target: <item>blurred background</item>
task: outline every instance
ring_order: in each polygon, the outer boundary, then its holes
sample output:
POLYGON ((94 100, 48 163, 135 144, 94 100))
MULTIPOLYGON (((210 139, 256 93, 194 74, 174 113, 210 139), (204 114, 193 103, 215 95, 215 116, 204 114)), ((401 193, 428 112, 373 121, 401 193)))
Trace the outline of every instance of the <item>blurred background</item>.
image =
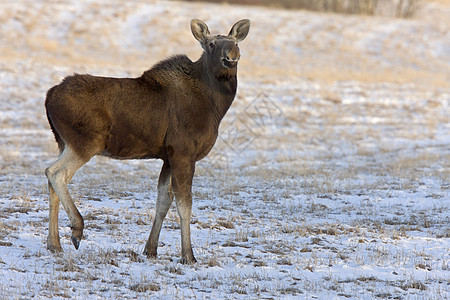
POLYGON ((268 80, 299 77, 330 81, 343 80, 355 80, 367 82, 393 81, 442 86, 448 86, 450 69, 450 0, 365 0, 361 1, 341 0, 294 0, 270 1, 265 0, 193 1, 126 1, 114 0, 109 2, 97 1, 3 1, 0 5, 0 54, 0 62, 4 68, 12 66, 18 61, 35 64, 38 70, 50 69, 41 65, 46 63, 54 71, 58 66, 70 72, 91 72, 102 73, 121 72, 136 76, 156 62, 171 54, 186 53, 194 61, 200 56, 201 49, 191 34, 189 26, 190 19, 199 18, 205 21, 213 33, 227 33, 233 23, 240 18, 250 18, 252 22, 251 34, 241 47, 243 54, 240 75, 268 80))

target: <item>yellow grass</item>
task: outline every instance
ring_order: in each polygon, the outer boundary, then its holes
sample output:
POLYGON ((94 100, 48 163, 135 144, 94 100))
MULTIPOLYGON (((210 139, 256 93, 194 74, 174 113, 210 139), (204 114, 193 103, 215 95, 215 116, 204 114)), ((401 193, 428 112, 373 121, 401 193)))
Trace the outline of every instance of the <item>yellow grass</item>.
MULTIPOLYGON (((380 53, 383 59, 404 60, 405 64, 389 67, 380 65, 377 57, 349 46, 357 36, 347 34, 348 41, 338 41, 337 45, 324 45, 320 43, 321 37, 317 37, 315 31, 307 32, 302 43, 296 46, 301 49, 301 53, 296 53, 289 43, 277 45, 277 30, 290 30, 289 19, 304 18, 306 22, 310 13, 302 12, 288 12, 280 28, 273 31, 267 27, 266 20, 253 19, 252 35, 243 45, 243 57, 241 62, 240 75, 244 78, 250 77, 265 80, 279 80, 288 77, 300 77, 332 83, 340 81, 381 82, 409 83, 437 87, 448 87, 450 83, 450 72, 444 68, 449 65, 444 64, 442 68, 432 67, 441 65, 439 58, 424 56, 417 57, 405 52, 404 46, 400 45, 392 50, 392 44, 399 42, 394 35, 385 41, 390 48, 380 53), (281 47, 281 53, 274 50, 281 47)), ((71 24, 67 36, 62 40, 42 34, 41 30, 47 30, 40 20, 40 12, 44 19, 49 12, 30 10, 23 11, 19 17, 16 11, 4 11, 0 16, 0 21, 4 23, 14 18, 21 22, 28 33, 5 32, 2 40, 0 63, 11 64, 15 61, 32 58, 49 65, 66 67, 76 72, 89 72, 84 66, 92 66, 107 67, 136 76, 156 62, 169 55, 185 52, 194 60, 200 55, 200 49, 190 34, 189 28, 180 28, 164 27, 164 18, 150 19, 143 27, 143 36, 148 36, 158 28, 159 40, 144 41, 143 48, 121 47, 114 28, 110 28, 107 18, 93 30, 85 24, 78 22, 71 24), (77 42, 81 38, 85 43, 77 42)), ((438 9, 428 10, 424 8, 422 14, 416 18, 426 26, 438 26, 443 28, 450 27, 445 8, 441 14, 438 9)), ((332 15, 335 20, 329 25, 329 33, 320 28, 320 33, 325 35, 338 33, 351 27, 336 28, 333 24, 345 23, 349 17, 332 15)), ((133 11, 126 7, 115 18, 126 19, 133 11)), ((382 23, 396 22, 387 18, 374 21, 373 30, 382 23)), ((360 20, 367 21, 369 17, 353 17, 357 25, 360 20)), ((439 0, 437 5, 448 6, 450 1, 439 0)), ((287 13, 282 10, 274 10, 274 15, 287 13)), ((99 11, 97 6, 91 10, 99 11)), ((214 31, 223 30, 215 27, 214 31)), ((366 34, 362 32, 354 34, 366 34)))

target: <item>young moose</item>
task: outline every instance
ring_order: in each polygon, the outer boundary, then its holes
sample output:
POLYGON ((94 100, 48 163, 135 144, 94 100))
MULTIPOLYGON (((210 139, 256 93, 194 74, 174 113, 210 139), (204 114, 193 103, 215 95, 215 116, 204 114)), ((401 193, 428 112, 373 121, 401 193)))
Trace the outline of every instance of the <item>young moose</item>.
POLYGON ((60 200, 70 220, 73 244, 77 250, 83 235, 84 222, 69 193, 67 185, 77 170, 97 154, 119 159, 141 159, 156 158, 164 160, 159 177, 155 219, 143 253, 150 257, 155 257, 162 223, 175 196, 181 227, 182 263, 195 263, 190 236, 190 222, 192 203, 191 189, 196 161, 206 156, 213 146, 218 135, 219 124, 233 101, 237 87, 237 66, 240 56, 238 45, 248 35, 251 21, 245 19, 234 24, 228 35, 211 36, 207 25, 199 20, 191 20, 191 29, 194 36, 200 43, 204 51, 200 59, 194 63, 185 55, 175 56, 159 63, 138 78, 109 78, 86 75, 76 75, 65 78, 62 82, 48 91, 45 103, 48 119, 60 150, 60 155, 57 161, 45 171, 49 184, 49 231, 47 247, 52 252, 62 252, 58 229, 58 213, 60 200))

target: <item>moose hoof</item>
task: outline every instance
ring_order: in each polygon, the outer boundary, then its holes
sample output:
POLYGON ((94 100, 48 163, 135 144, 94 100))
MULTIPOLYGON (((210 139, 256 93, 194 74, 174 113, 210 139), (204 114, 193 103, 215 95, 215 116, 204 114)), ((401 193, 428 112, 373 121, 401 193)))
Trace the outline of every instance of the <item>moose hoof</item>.
POLYGON ((83 232, 83 230, 77 229, 72 229, 72 234, 71 239, 74 246, 78 251, 79 247, 82 238, 83 232))
POLYGON ((78 238, 72 235, 71 238, 73 244, 77 251, 79 248, 79 247, 81 239, 78 238))
POLYGON ((155 249, 155 251, 149 251, 148 249, 144 249, 144 250, 143 254, 147 256, 149 258, 155 258, 157 257, 157 253, 155 249))
POLYGON ((192 265, 198 262, 197 261, 194 257, 190 258, 181 258, 179 261, 179 263, 186 265, 192 265))
POLYGON ((47 250, 54 254, 58 253, 63 252, 63 250, 60 244, 59 236, 55 237, 50 235, 47 239, 47 250))
POLYGON ((77 249, 81 246, 80 245, 81 240, 77 238, 72 235, 72 243, 75 247, 75 249, 79 250, 77 249))
POLYGON ((59 245, 54 245, 48 244, 47 247, 47 251, 48 249, 51 253, 55 254, 63 252, 62 247, 59 245))

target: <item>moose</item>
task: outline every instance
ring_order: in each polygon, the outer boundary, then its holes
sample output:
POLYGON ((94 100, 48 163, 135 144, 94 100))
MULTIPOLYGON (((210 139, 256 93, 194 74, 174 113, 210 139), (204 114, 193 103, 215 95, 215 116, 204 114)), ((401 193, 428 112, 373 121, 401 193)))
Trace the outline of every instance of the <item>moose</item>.
POLYGON ((60 153, 57 161, 45 170, 49 188, 49 230, 46 248, 53 253, 62 252, 59 235, 58 214, 60 201, 69 218, 72 232, 71 241, 78 250, 83 234, 84 222, 69 193, 67 185, 77 171, 93 157, 99 155, 119 159, 161 159, 163 163, 158 180, 155 218, 143 253, 149 257, 156 257, 158 242, 163 221, 175 197, 181 228, 181 263, 192 264, 196 262, 191 245, 190 224, 192 205, 192 185, 196 162, 205 157, 213 147, 218 135, 219 124, 235 98, 237 87, 237 65, 240 58, 239 43, 246 38, 250 28, 250 21, 244 18, 233 25, 228 35, 211 35, 207 25, 201 20, 193 19, 190 23, 192 33, 204 50, 200 58, 194 62, 185 55, 176 55, 158 63, 137 78, 114 78, 75 74, 66 78, 47 92, 45 104, 48 121, 55 137, 60 153))

